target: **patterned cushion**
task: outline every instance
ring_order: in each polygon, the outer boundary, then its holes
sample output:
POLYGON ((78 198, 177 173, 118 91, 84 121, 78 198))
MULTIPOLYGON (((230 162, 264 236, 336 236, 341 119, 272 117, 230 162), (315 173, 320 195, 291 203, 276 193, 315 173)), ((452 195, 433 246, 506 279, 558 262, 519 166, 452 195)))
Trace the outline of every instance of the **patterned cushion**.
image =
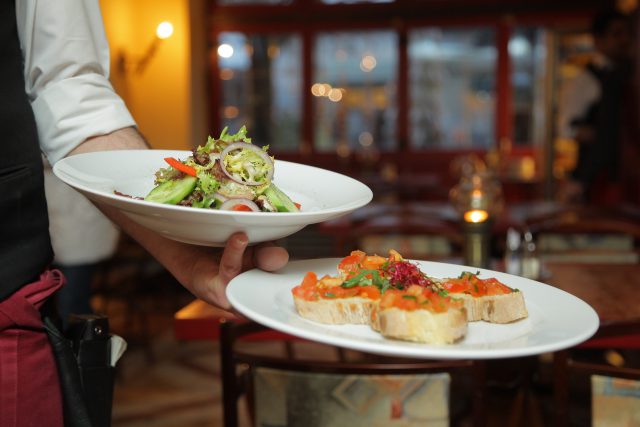
POLYGON ((354 427, 397 426, 428 426, 443 427, 449 425, 449 393, 450 377, 448 373, 408 375, 347 375, 284 371, 258 367, 253 373, 255 403, 256 427, 303 426, 313 427, 346 426, 354 427))
POLYGON ((627 427, 640 426, 640 381, 604 376, 594 375, 591 377, 592 389, 592 413, 593 415, 592 426, 597 427, 604 427, 625 426, 627 427))

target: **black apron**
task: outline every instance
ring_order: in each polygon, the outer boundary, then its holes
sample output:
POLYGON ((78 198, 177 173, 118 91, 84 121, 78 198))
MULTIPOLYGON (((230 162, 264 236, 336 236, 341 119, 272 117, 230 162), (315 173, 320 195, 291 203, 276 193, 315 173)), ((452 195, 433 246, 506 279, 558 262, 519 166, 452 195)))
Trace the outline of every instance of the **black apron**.
POLYGON ((49 236, 47 210, 44 191, 43 167, 34 115, 25 91, 23 72, 23 59, 18 39, 15 6, 15 0, 0 1, 0 267, 0 302, 22 286, 37 279, 54 257, 49 236))

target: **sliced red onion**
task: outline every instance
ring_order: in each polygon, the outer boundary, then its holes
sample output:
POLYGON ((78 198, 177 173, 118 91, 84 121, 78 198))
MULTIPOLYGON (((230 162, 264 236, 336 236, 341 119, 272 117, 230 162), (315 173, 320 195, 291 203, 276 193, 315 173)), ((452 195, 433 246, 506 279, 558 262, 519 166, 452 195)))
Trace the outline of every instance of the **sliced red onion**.
POLYGON ((230 198, 218 192, 216 192, 215 194, 214 192, 213 198, 218 200, 222 202, 224 202, 228 200, 230 198))
POLYGON ((236 142, 227 146, 220 154, 220 161, 223 172, 233 181, 242 184, 255 186, 264 184, 272 179, 274 171, 274 163, 270 156, 262 149, 250 143, 242 142, 236 142), (246 181, 235 177, 227 170, 224 164, 224 160, 229 153, 236 150, 251 150, 256 154, 269 166, 270 166, 264 181, 262 182, 254 181, 250 180, 246 181))
POLYGON ((230 199, 221 204, 219 210, 232 210, 234 206, 241 204, 246 206, 250 208, 253 212, 259 212, 260 208, 252 201, 248 199, 230 199))
POLYGON ((233 182, 225 183, 218 188, 217 194, 219 194, 226 199, 223 200, 232 199, 248 199, 252 200, 255 196, 255 194, 251 187, 243 184, 239 184, 234 181, 233 182), (236 186, 236 188, 227 188, 230 186, 236 186))

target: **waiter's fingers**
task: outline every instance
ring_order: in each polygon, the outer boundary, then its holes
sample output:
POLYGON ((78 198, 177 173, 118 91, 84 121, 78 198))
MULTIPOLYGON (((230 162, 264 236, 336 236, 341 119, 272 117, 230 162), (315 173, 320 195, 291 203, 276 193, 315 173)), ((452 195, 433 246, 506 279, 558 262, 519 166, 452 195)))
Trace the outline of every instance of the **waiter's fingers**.
POLYGON ((275 271, 285 266, 289 259, 289 254, 283 247, 279 247, 272 243, 264 243, 255 247, 253 257, 255 266, 265 271, 275 271))
POLYGON ((226 296, 226 287, 230 280, 236 276, 242 271, 244 254, 248 244, 248 239, 245 233, 236 233, 229 238, 221 256, 218 268, 218 273, 213 279, 210 289, 213 294, 212 297, 214 303, 224 309, 229 309, 230 305, 226 296))

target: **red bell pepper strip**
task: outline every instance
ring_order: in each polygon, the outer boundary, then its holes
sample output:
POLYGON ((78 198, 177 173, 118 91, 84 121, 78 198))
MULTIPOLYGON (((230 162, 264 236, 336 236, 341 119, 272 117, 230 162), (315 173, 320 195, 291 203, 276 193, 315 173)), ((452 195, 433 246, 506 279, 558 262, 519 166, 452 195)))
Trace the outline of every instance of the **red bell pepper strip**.
POLYGON ((181 162, 176 159, 171 157, 166 157, 168 158, 164 158, 164 159, 169 165, 178 170, 188 175, 195 177, 197 176, 197 172, 196 169, 181 162))

